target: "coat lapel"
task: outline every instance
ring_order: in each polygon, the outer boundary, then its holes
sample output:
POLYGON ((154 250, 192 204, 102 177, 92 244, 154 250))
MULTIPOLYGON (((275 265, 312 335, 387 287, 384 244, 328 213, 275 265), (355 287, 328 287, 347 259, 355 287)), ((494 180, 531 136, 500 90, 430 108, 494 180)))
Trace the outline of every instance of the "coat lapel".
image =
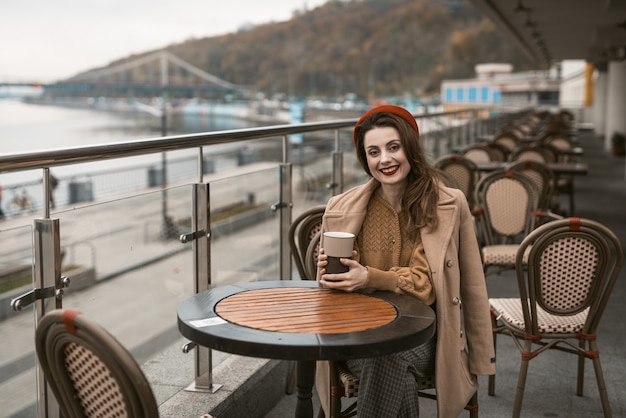
POLYGON ((455 223, 454 220, 457 215, 457 207, 453 204, 454 198, 444 189, 440 189, 440 198, 437 209, 439 220, 439 226, 434 232, 429 228, 421 231, 421 238, 424 246, 424 250, 430 266, 433 276, 436 294, 443 295, 443 281, 435 279, 444 267, 447 250, 450 246, 450 242, 455 223))

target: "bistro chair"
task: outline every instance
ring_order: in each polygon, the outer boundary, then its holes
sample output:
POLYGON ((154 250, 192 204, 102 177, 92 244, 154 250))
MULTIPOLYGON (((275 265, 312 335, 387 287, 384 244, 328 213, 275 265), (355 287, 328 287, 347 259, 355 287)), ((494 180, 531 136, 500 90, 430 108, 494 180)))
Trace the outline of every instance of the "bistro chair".
MULTIPOLYGON (((558 148, 553 143, 542 142, 518 148, 513 152, 512 157, 513 161, 529 159, 546 163, 561 163, 570 162, 568 152, 558 148)), ((555 175, 555 194, 568 194, 568 212, 572 216, 574 208, 574 180, 572 175, 555 175)))
POLYGON ((492 155, 492 160, 495 161, 506 162, 510 160, 510 155, 512 151, 507 146, 496 140, 491 142, 487 143, 487 145, 492 155))
POLYGON ((440 169, 437 169, 440 179, 444 185, 448 187, 460 189, 460 187, 457 182, 455 178, 450 174, 440 169))
POLYGON ((312 277, 314 281, 317 277, 317 264, 319 251, 321 240, 321 229, 315 233, 315 234, 309 243, 306 251, 305 260, 305 270, 308 277, 312 277))
POLYGON ((492 267, 497 267, 499 271, 514 268, 517 251, 523 238, 534 229, 539 199, 539 193, 533 182, 526 176, 516 171, 508 169, 490 172, 477 183, 475 199, 476 208, 473 212, 476 221, 479 234, 478 240, 481 247, 481 253, 485 274, 492 267))
POLYGON ((475 143, 467 146, 460 150, 459 154, 479 165, 482 164, 497 161, 497 159, 492 150, 487 144, 481 143, 475 143))
MULTIPOLYGON (((544 139, 544 146, 549 147, 555 155, 556 161, 566 163, 575 161, 571 152, 575 146, 567 135, 554 135, 544 139)), ((560 175, 556 177, 556 191, 568 195, 568 209, 571 217, 574 213, 574 176, 570 175, 560 175)))
POLYGON ((551 169, 543 162, 531 160, 518 160, 509 164, 507 168, 513 171, 519 172, 527 176, 535 185, 539 193, 538 210, 537 214, 539 218, 547 216, 557 216, 553 211, 558 212, 559 206, 559 201, 558 196, 555 190, 555 176, 551 169))
POLYGON ((291 223, 288 234, 291 253, 300 277, 303 280, 315 280, 315 275, 307 274, 307 262, 306 253, 310 242, 321 229, 322 217, 325 210, 325 205, 319 205, 308 209, 303 212, 291 223))
POLYGON ((477 165, 471 160, 463 156, 454 154, 449 154, 438 158, 433 165, 446 175, 448 179, 452 179, 455 185, 447 184, 449 186, 458 188, 464 193, 468 201, 470 208, 474 208, 474 190, 479 177, 479 173, 477 165))
POLYGON ((550 163, 555 162, 556 158, 556 154, 555 154, 545 147, 541 146, 537 144, 526 144, 515 148, 511 154, 511 161, 528 160, 540 162, 545 163, 550 163))
POLYGON ((58 401, 62 415, 67 418, 105 416, 122 416, 132 418, 158 417, 158 408, 154 395, 147 379, 131 354, 122 346, 120 342, 102 327, 88 319, 78 311, 67 309, 63 310, 57 309, 45 314, 36 330, 35 341, 37 355, 47 382, 58 401))
POLYGON ((508 132, 504 132, 493 139, 492 143, 502 145, 507 151, 507 155, 511 154, 513 150, 521 145, 521 141, 519 137, 512 133, 508 132))
MULTIPOLYGON (((613 232, 600 223, 588 219, 567 218, 548 223, 539 227, 526 237, 520 245, 515 264, 520 297, 489 299, 494 330, 494 347, 498 333, 509 333, 521 354, 521 362, 513 413, 513 417, 519 417, 521 408, 530 360, 547 350, 552 349, 576 355, 578 360, 577 396, 583 396, 584 371, 585 359, 592 359, 600 397, 605 418, 612 416, 599 357, 596 331, 623 262, 623 250, 620 242, 613 232)), ((489 376, 489 395, 495 395, 495 376, 489 376)))

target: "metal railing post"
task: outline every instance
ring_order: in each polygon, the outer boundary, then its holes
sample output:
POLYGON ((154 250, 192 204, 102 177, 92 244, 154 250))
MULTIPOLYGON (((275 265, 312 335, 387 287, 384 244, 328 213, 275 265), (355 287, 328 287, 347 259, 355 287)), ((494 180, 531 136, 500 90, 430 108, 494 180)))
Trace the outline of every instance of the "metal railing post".
POLYGON ((338 129, 335 132, 335 149, 332 154, 331 182, 326 186, 330 189, 333 196, 343 192, 344 187, 343 170, 343 153, 340 149, 340 138, 339 140, 340 133, 338 129))
MULTIPOLYGON (((43 316, 49 311, 62 308, 62 299, 64 283, 61 274, 60 226, 59 219, 35 219, 34 224, 34 248, 35 252, 34 271, 35 323, 36 328, 43 316)), ((37 367, 36 376, 38 390, 39 418, 56 418, 60 416, 60 410, 58 402, 48 386, 40 367, 37 367)))
POLYGON ((279 207, 280 220, 279 229, 280 238, 279 243, 279 250, 280 266, 279 277, 283 280, 290 280, 292 277, 292 271, 291 252, 289 244, 288 233, 292 218, 293 197, 292 194, 292 183, 293 179, 292 172, 293 168, 291 163, 282 163, 279 167, 280 188, 279 207))
POLYGON ((290 250, 288 233, 292 219, 293 197, 293 167, 289 160, 289 140, 288 136, 283 136, 283 161, 279 168, 279 203, 271 208, 274 210, 278 209, 280 214, 279 229, 279 277, 283 280, 290 280, 292 277, 292 271, 291 250, 290 250))
MULTIPOLYGON (((205 183, 193 184, 192 199, 192 232, 180 237, 182 243, 192 241, 194 287, 195 293, 201 293, 211 288, 211 265, 210 242, 211 238, 210 221, 210 185, 205 183)), ((183 352, 188 352, 194 348, 194 381, 185 389, 189 391, 215 393, 222 385, 213 383, 212 368, 212 353, 210 349, 193 343, 188 343, 183 346, 183 352)))

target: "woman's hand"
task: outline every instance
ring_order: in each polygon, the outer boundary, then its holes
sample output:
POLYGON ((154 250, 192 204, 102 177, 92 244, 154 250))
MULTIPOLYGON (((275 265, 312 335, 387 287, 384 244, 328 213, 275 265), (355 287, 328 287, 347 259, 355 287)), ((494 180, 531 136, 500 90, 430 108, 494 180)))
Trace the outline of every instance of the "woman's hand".
POLYGON ((325 287, 351 292, 365 287, 367 283, 368 273, 367 268, 363 266, 357 261, 354 260, 358 254, 354 249, 352 259, 344 258, 339 259, 341 263, 349 267, 349 272, 338 274, 326 274, 326 267, 328 263, 328 256, 324 253, 324 249, 320 248, 318 256, 318 261, 317 265, 320 272, 321 278, 320 283, 325 287))

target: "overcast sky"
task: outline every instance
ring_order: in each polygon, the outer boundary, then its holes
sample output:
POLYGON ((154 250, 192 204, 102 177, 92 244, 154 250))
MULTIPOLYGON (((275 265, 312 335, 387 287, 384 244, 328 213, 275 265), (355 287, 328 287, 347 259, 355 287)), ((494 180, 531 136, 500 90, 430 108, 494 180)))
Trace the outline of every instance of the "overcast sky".
POLYGON ((290 19, 295 10, 312 9, 324 3, 328 0, 89 0, 0 0, 0 81, 34 81, 47 82, 70 77, 84 70, 105 65, 114 60, 132 54, 156 49, 193 38, 198 38, 234 32, 243 25, 284 21, 290 19))

